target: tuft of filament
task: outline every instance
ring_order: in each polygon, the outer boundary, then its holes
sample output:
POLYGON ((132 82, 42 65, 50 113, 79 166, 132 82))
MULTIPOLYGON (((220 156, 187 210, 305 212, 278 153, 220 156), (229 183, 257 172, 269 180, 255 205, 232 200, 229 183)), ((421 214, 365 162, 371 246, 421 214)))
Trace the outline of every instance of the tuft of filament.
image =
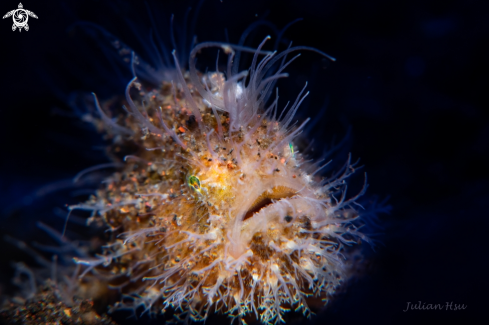
POLYGON ((96 107, 109 134, 113 135, 112 151, 117 152, 122 147, 136 148, 134 154, 127 157, 124 169, 106 180, 103 187, 89 201, 70 208, 93 211, 92 219, 100 220, 115 233, 99 256, 89 259, 75 259, 81 268, 80 278, 92 276, 104 277, 107 284, 123 293, 123 298, 112 308, 159 312, 173 309, 182 320, 204 321, 210 313, 224 313, 235 319, 255 318, 264 323, 282 323, 287 310, 296 310, 310 316, 310 300, 320 298, 326 303, 338 287, 348 278, 351 260, 345 247, 367 239, 358 229, 360 215, 354 203, 365 191, 366 187, 355 197, 347 197, 346 180, 355 170, 349 159, 340 171, 328 179, 319 179, 316 174, 323 168, 305 161, 295 142, 308 120, 300 124, 294 122, 294 116, 307 94, 304 87, 290 107, 279 113, 278 96, 270 101, 276 80, 287 76, 283 71, 295 57, 287 61, 286 57, 290 52, 311 48, 301 47, 291 48, 281 53, 261 51, 266 38, 256 50, 222 43, 203 43, 196 46, 190 54, 189 71, 181 70, 174 52, 176 70, 171 81, 164 81, 155 89, 143 87, 136 76, 127 85, 124 104, 126 113, 116 116, 94 96, 96 107), (197 52, 210 47, 221 48, 229 57, 226 72, 198 72, 195 65, 197 52), (255 54, 248 70, 239 72, 233 60, 237 51, 250 51, 255 54))

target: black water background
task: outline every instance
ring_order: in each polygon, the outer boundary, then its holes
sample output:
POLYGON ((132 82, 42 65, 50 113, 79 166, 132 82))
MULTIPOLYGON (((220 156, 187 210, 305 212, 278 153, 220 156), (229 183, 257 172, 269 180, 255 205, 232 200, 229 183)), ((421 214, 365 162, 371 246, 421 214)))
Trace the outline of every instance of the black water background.
MULTIPOLYGON (((299 117, 317 116, 325 105, 326 110, 311 132, 316 141, 316 152, 329 143, 334 134, 340 139, 351 126, 352 133, 346 147, 365 166, 370 184, 369 193, 390 197, 391 215, 381 215, 380 245, 372 255, 369 271, 317 317, 314 323, 344 323, 409 324, 422 321, 449 324, 480 323, 489 302, 486 255, 489 199, 489 126, 487 42, 489 38, 488 7, 476 1, 248 1, 237 4, 232 0, 204 2, 197 24, 198 40, 225 40, 225 26, 231 41, 236 42, 242 32, 250 23, 263 16, 280 28, 297 18, 304 18, 284 35, 296 44, 315 47, 337 58, 337 63, 330 63, 314 54, 306 53, 290 68, 291 78, 279 84, 284 99, 293 99, 308 79, 311 93, 299 117), (409 301, 436 304, 451 302, 468 306, 465 311, 403 311, 409 301)), ((114 34, 125 32, 121 17, 137 20, 146 13, 142 3, 116 2, 117 14, 103 1, 79 1, 63 3, 54 2, 24 3, 24 7, 36 13, 40 19, 29 18, 30 31, 11 32, 11 21, 1 20, 1 59, 0 152, 0 232, 27 240, 37 237, 36 221, 41 219, 62 228, 63 219, 53 216, 52 210, 76 200, 67 189, 40 196, 38 190, 56 181, 72 178, 80 170, 107 161, 101 149, 103 142, 87 125, 71 116, 63 97, 73 90, 96 91, 107 94, 121 90, 125 82, 94 64, 102 57, 90 47, 79 51, 79 33, 67 30, 79 18, 115 28, 114 34)), ((2 265, 0 269, 4 291, 9 290, 12 271, 7 262, 26 255, 7 243, 2 243, 2 265)), ((164 16, 174 10, 182 20, 185 4, 163 4, 164 16)), ((16 3, 2 2, 0 9, 6 12, 17 7, 16 3)), ((264 29, 257 33, 254 45, 269 32, 264 29)))

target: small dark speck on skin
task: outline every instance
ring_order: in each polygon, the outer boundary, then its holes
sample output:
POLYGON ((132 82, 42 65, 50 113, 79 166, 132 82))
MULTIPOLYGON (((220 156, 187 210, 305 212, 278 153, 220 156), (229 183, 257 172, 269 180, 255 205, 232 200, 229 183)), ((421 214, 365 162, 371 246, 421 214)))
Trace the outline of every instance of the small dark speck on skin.
POLYGON ((189 129, 193 129, 197 126, 197 122, 195 117, 194 115, 190 115, 187 121, 186 120, 186 124, 189 129))
POLYGON ((284 217, 284 220, 287 222, 291 222, 293 218, 292 217, 287 215, 287 216, 284 217))

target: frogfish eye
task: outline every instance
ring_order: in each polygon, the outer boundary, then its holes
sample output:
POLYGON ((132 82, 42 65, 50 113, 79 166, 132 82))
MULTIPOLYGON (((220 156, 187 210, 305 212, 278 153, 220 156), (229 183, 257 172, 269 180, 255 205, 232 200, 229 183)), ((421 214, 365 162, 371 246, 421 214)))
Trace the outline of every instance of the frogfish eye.
POLYGON ((198 177, 193 175, 191 176, 190 176, 188 181, 188 185, 195 190, 200 191, 201 187, 200 185, 200 181, 198 177))

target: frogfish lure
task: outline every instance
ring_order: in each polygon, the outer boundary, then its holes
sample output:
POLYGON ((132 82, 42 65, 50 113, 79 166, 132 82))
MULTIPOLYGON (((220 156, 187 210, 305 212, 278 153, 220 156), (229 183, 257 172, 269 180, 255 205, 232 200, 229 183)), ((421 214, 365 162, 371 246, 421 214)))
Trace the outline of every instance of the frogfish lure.
MULTIPOLYGON (((92 277, 106 276, 102 282, 119 290, 121 297, 112 309, 130 309, 159 314, 171 309, 182 320, 204 321, 211 313, 222 313, 244 322, 249 319, 272 324, 286 322, 286 312, 293 310, 311 316, 311 303, 325 305, 335 291, 350 275, 352 260, 349 247, 370 239, 359 231, 362 211, 356 201, 365 192, 366 184, 356 196, 347 195, 347 179, 355 170, 349 159, 331 178, 322 178, 317 174, 324 166, 305 161, 297 140, 309 119, 298 124, 293 118, 307 95, 304 87, 289 108, 280 109, 274 87, 277 80, 288 75, 283 71, 297 56, 287 60, 287 55, 302 50, 311 50, 330 58, 322 52, 306 47, 291 47, 282 52, 268 52, 263 50, 268 37, 255 49, 225 43, 211 42, 198 44, 190 51, 188 71, 182 70, 174 50, 175 71, 157 87, 147 87, 135 73, 118 105, 124 108, 116 113, 112 104, 100 103, 94 94, 94 103, 100 117, 97 121, 112 137, 111 150, 116 153, 123 147, 133 148, 132 159, 126 159, 123 169, 105 180, 102 187, 87 202, 70 208, 94 211, 91 220, 98 220, 114 234, 97 257, 74 259, 80 268, 79 281, 92 277), (196 55, 207 48, 216 48, 229 57, 224 71, 201 72, 196 69, 196 55), (248 70, 238 71, 240 52, 250 52, 254 56, 248 70)), ((137 58, 133 52, 131 65, 137 65, 137 58)))

